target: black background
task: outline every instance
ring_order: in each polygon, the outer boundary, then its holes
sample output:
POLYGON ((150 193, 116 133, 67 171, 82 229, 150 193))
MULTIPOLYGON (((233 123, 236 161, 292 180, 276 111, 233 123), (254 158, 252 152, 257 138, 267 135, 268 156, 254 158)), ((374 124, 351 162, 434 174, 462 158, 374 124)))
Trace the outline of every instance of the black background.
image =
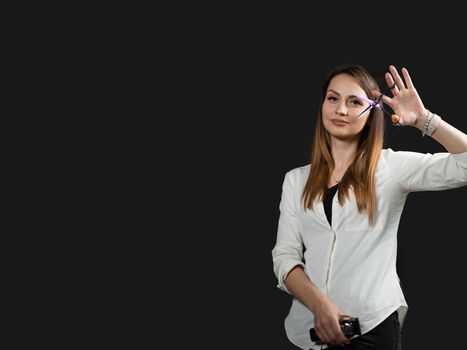
MULTIPOLYGON (((174 80, 185 96, 174 108, 182 108, 176 120, 177 138, 182 146, 172 161, 182 169, 172 176, 179 191, 171 203, 176 218, 170 220, 174 237, 184 236, 168 249, 180 252, 174 262, 175 273, 164 275, 164 289, 177 300, 178 311, 169 314, 168 325, 177 330, 170 340, 176 345, 199 345, 209 349, 296 349, 287 338, 282 324, 292 301, 291 296, 277 289, 277 282, 273 273, 271 251, 275 243, 282 182, 286 171, 309 163, 313 131, 323 81, 329 70, 339 63, 360 63, 377 78, 383 92, 388 93, 383 77, 390 64, 407 68, 426 107, 463 132, 467 132, 467 116, 464 111, 466 71, 461 68, 464 59, 455 48, 440 40, 435 45, 419 33, 391 45, 378 44, 342 30, 337 35, 300 26, 263 25, 243 27, 243 23, 228 22, 233 25, 228 29, 210 25, 195 32, 184 32, 178 45, 182 52, 174 57, 177 72, 174 80)), ((467 187, 447 191, 411 193, 408 197, 399 228, 398 270, 409 307, 403 330, 402 343, 405 349, 431 348, 434 343, 453 348, 464 330, 463 324, 453 320, 466 311, 463 301, 467 291, 463 282, 464 270, 465 201, 467 187)), ((430 137, 422 137, 420 131, 412 127, 396 128, 387 123, 385 146, 393 149, 435 153, 444 151, 443 147, 430 137)))

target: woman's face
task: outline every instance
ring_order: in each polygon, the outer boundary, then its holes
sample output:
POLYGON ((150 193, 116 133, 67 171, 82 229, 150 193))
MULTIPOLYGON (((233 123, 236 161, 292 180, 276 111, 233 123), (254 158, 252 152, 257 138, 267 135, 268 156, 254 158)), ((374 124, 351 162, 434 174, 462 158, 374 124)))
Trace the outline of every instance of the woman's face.
POLYGON ((367 121, 370 111, 365 112, 358 120, 357 116, 369 105, 355 96, 357 95, 363 96, 369 98, 360 86, 355 78, 346 74, 339 74, 330 81, 322 107, 322 119, 325 129, 334 137, 341 139, 352 139, 361 132, 367 121))

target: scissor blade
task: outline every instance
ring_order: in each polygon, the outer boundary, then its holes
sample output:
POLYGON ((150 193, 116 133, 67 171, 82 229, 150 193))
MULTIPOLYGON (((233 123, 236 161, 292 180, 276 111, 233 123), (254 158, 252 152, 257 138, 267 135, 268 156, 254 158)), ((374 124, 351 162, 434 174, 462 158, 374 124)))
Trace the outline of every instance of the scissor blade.
POLYGON ((365 112, 374 107, 374 106, 375 105, 371 104, 356 117, 359 118, 365 113, 365 112))

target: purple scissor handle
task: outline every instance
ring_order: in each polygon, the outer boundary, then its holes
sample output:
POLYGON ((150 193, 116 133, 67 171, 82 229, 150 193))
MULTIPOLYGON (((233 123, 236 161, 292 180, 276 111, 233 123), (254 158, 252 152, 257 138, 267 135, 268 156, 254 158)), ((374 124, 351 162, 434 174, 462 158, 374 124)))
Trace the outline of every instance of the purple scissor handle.
POLYGON ((360 118, 366 111, 370 110, 375 107, 379 108, 386 114, 390 117, 393 124, 398 125, 402 125, 398 123, 394 123, 392 120, 392 115, 383 108, 383 104, 381 101, 383 94, 379 96, 373 101, 363 96, 356 94, 355 96, 364 101, 370 104, 369 105, 369 106, 362 111, 356 118, 360 118))

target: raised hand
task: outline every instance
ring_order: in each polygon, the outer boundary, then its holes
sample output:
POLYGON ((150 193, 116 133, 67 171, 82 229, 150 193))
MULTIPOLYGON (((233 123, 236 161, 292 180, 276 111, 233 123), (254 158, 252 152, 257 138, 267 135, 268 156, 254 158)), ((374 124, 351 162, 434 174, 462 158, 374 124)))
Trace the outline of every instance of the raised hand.
MULTIPOLYGON (((413 84, 407 69, 402 68, 402 74, 405 81, 403 81, 395 67, 392 64, 389 68, 389 72, 384 75, 389 88, 391 90, 393 97, 391 98, 387 96, 383 95, 382 100, 385 104, 389 105, 398 116, 400 125, 410 125, 414 126, 423 119, 427 112, 420 97, 419 96, 413 84)), ((380 92, 374 91, 373 93, 375 97, 379 96, 380 92)))

